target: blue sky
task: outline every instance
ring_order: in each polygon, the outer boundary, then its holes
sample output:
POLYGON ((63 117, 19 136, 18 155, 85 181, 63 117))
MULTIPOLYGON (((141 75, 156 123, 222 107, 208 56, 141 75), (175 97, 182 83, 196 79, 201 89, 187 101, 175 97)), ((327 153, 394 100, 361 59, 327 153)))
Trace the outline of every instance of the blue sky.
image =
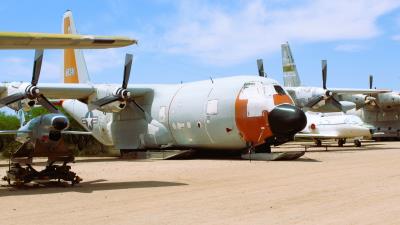
MULTIPOLYGON (((3 0, 0 9, 0 31, 60 32, 62 15, 67 8, 72 10, 78 32, 85 34, 112 35, 125 35, 139 39, 139 45, 120 49, 102 50, 84 50, 91 78, 94 83, 121 83, 124 55, 127 52, 135 54, 135 63, 133 67, 131 83, 178 83, 232 75, 257 74, 256 58, 264 58, 265 69, 269 76, 282 82, 282 77, 280 44, 289 40, 304 86, 321 86, 320 59, 328 59, 328 87, 343 87, 366 88, 368 84, 368 74, 374 74, 376 87, 400 90, 400 0, 307 0, 291 1, 287 0, 199 1, 171 1, 167 0, 141 1, 106 0, 90 1, 64 0, 53 1, 29 0, 11 1, 3 0)), ((33 51, 24 50, 12 51, 2 50, 0 54, 1 81, 30 81, 33 51)), ((61 50, 50 50, 45 52, 41 82, 61 82, 61 50)))

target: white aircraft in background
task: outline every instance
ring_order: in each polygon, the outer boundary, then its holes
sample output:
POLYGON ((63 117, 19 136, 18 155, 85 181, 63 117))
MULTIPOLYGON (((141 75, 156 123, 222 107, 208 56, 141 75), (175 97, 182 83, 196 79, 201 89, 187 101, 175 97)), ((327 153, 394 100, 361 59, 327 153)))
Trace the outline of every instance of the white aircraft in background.
MULTIPOLYGON (((64 54, 64 66, 63 70, 64 84, 17 83, 0 85, 1 97, 0 104, 9 105, 21 101, 29 108, 45 96, 49 98, 60 99, 76 99, 63 101, 62 106, 71 116, 92 133, 94 137, 104 145, 111 146, 122 151, 135 151, 155 148, 159 149, 171 147, 183 149, 219 149, 243 151, 253 150, 257 152, 270 152, 270 146, 284 143, 293 139, 294 135, 306 126, 306 118, 304 112, 293 104, 292 99, 276 81, 268 78, 256 76, 235 76, 217 79, 170 85, 155 84, 137 85, 128 85, 131 66, 133 60, 130 54, 126 58, 122 84, 91 84, 82 52, 78 49, 65 49, 64 54)), ((72 17, 72 13, 68 10, 63 17, 63 32, 67 34, 75 34, 76 30, 72 17)))
POLYGON ((301 83, 289 44, 282 44, 282 60, 284 84, 285 88, 294 100, 297 105, 306 111, 327 112, 344 112, 356 108, 358 109, 365 106, 365 105, 374 104, 375 100, 374 94, 389 92, 389 90, 363 89, 339 88, 327 88, 326 82, 327 80, 327 64, 326 60, 322 60, 322 75, 323 87, 311 87, 301 86, 301 83))
POLYGON ((322 146, 322 140, 329 139, 333 139, 338 140, 338 146, 341 147, 346 143, 346 139, 354 139, 355 146, 360 147, 361 145, 361 139, 370 139, 372 134, 374 131, 374 127, 370 125, 363 122, 358 116, 352 115, 347 115, 341 112, 332 113, 306 112, 307 120, 307 125, 302 131, 295 135, 295 138, 305 138, 314 140, 317 146, 322 146))

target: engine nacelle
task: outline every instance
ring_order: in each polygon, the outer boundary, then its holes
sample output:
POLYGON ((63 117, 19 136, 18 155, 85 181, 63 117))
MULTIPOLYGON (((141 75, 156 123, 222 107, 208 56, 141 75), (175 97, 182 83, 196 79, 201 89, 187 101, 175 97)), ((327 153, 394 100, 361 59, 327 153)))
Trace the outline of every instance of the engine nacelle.
MULTIPOLYGON (((343 95, 341 96, 341 100, 344 101, 353 102, 356 106, 358 108, 364 106, 367 100, 369 100, 366 98, 372 98, 372 97, 362 94, 355 94, 353 95, 343 95)), ((373 99, 368 99, 371 100, 373 99)))
POLYGON ((20 101, 22 102, 21 103, 22 109, 26 112, 30 111, 36 104, 36 101, 31 99, 24 99, 20 101))
POLYGON ((378 106, 381 108, 389 109, 395 107, 399 107, 400 105, 400 96, 399 94, 391 93, 381 93, 383 94, 379 94, 378 101, 378 106))
POLYGON ((340 101, 340 103, 342 106, 343 111, 345 112, 353 109, 356 108, 356 104, 354 102, 346 101, 340 101))
POLYGON ((119 112, 125 108, 127 104, 125 101, 117 101, 110 103, 99 108, 98 110, 103 111, 101 112, 111 113, 115 113, 119 112))
POLYGON ((31 99, 25 99, 21 100, 21 105, 19 102, 15 102, 15 103, 9 105, 9 107, 15 110, 19 110, 21 108, 24 110, 22 111, 28 112, 35 106, 37 102, 35 100, 31 99))

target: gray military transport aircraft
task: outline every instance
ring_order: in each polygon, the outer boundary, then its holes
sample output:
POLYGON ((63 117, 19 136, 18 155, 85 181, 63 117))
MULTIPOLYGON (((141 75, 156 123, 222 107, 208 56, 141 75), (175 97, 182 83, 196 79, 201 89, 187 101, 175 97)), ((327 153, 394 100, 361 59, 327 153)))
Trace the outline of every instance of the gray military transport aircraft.
MULTIPOLYGON (((376 133, 372 134, 374 139, 387 139, 400 138, 400 92, 388 92, 386 93, 380 93, 370 94, 370 96, 374 98, 374 101, 358 110, 352 110, 348 113, 354 114, 360 116, 363 120, 369 124, 373 125, 376 129, 376 133)), ((369 86, 372 90, 373 84, 373 77, 371 74, 369 77, 369 86)))
POLYGON ((292 54, 289 44, 287 43, 282 45, 282 59, 284 79, 285 88, 293 98, 297 105, 304 109, 318 112, 341 111, 347 111, 347 113, 359 116, 364 122, 375 127, 376 131, 372 134, 374 139, 389 138, 400 138, 400 93, 382 89, 373 91, 373 78, 371 74, 369 77, 369 89, 355 91, 351 89, 336 89, 326 88, 327 66, 326 61, 322 61, 323 88, 315 87, 302 87, 301 83, 292 54))
POLYGON ((358 109, 368 105, 374 105, 376 100, 375 95, 382 93, 389 92, 389 90, 363 89, 341 88, 327 88, 326 82, 327 80, 327 64, 326 60, 322 60, 322 79, 323 83, 322 87, 315 87, 301 86, 301 82, 297 70, 296 66, 289 44, 287 43, 282 44, 282 60, 284 84, 285 88, 294 100, 297 105, 306 111, 325 112, 345 112, 354 108, 358 109))
MULTIPOLYGON (((64 80, 66 84, 58 85, 61 89, 67 87, 75 87, 68 92, 76 96, 66 96, 57 94, 57 89, 55 85, 40 87, 43 92, 50 92, 55 91, 53 97, 74 99, 78 100, 65 100, 62 105, 66 111, 87 129, 91 131, 96 139, 105 145, 125 151, 154 148, 158 149, 171 147, 186 149, 190 148, 201 149, 221 149, 246 151, 250 148, 257 152, 270 152, 270 145, 278 145, 291 140, 296 133, 304 128, 306 124, 306 118, 304 113, 294 105, 292 99, 277 82, 269 78, 253 76, 236 76, 172 85, 153 84, 127 86, 133 57, 127 54, 122 85, 113 85, 109 84, 97 85, 91 85, 83 55, 79 48, 72 51, 66 50, 64 54, 64 80)), ((69 11, 64 14, 63 23, 63 33, 76 33, 75 25, 72 19, 72 13, 69 11)))
MULTIPOLYGON (((54 99, 65 99, 62 104, 63 108, 98 140, 103 144, 123 151, 135 151, 153 148, 160 149, 164 148, 191 149, 211 149, 232 150, 267 154, 271 152, 270 145, 278 145, 292 140, 295 134, 304 128, 307 122, 304 112, 294 105, 293 101, 284 89, 274 80, 268 78, 256 76, 236 76, 172 85, 155 84, 141 85, 128 85, 131 66, 133 59, 131 55, 127 54, 124 70, 122 84, 92 84, 89 77, 83 55, 80 49, 64 49, 63 83, 39 83, 35 85, 25 82, 0 84, 1 98, 18 94, 25 97, 21 99, 23 106, 27 109, 37 103, 39 99, 29 98, 31 90, 54 99)), ((68 10, 63 16, 62 31, 66 34, 76 34, 76 29, 72 17, 72 13, 68 10)))

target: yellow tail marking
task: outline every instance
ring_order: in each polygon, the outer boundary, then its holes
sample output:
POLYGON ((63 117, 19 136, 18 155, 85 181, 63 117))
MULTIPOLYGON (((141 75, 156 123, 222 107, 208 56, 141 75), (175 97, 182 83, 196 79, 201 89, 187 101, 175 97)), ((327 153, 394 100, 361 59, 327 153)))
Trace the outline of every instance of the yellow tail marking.
MULTIPOLYGON (((64 83, 79 83, 78 73, 76 59, 74 49, 65 49, 64 52, 64 83)), ((70 20, 69 16, 64 19, 64 34, 71 34, 70 20)))

